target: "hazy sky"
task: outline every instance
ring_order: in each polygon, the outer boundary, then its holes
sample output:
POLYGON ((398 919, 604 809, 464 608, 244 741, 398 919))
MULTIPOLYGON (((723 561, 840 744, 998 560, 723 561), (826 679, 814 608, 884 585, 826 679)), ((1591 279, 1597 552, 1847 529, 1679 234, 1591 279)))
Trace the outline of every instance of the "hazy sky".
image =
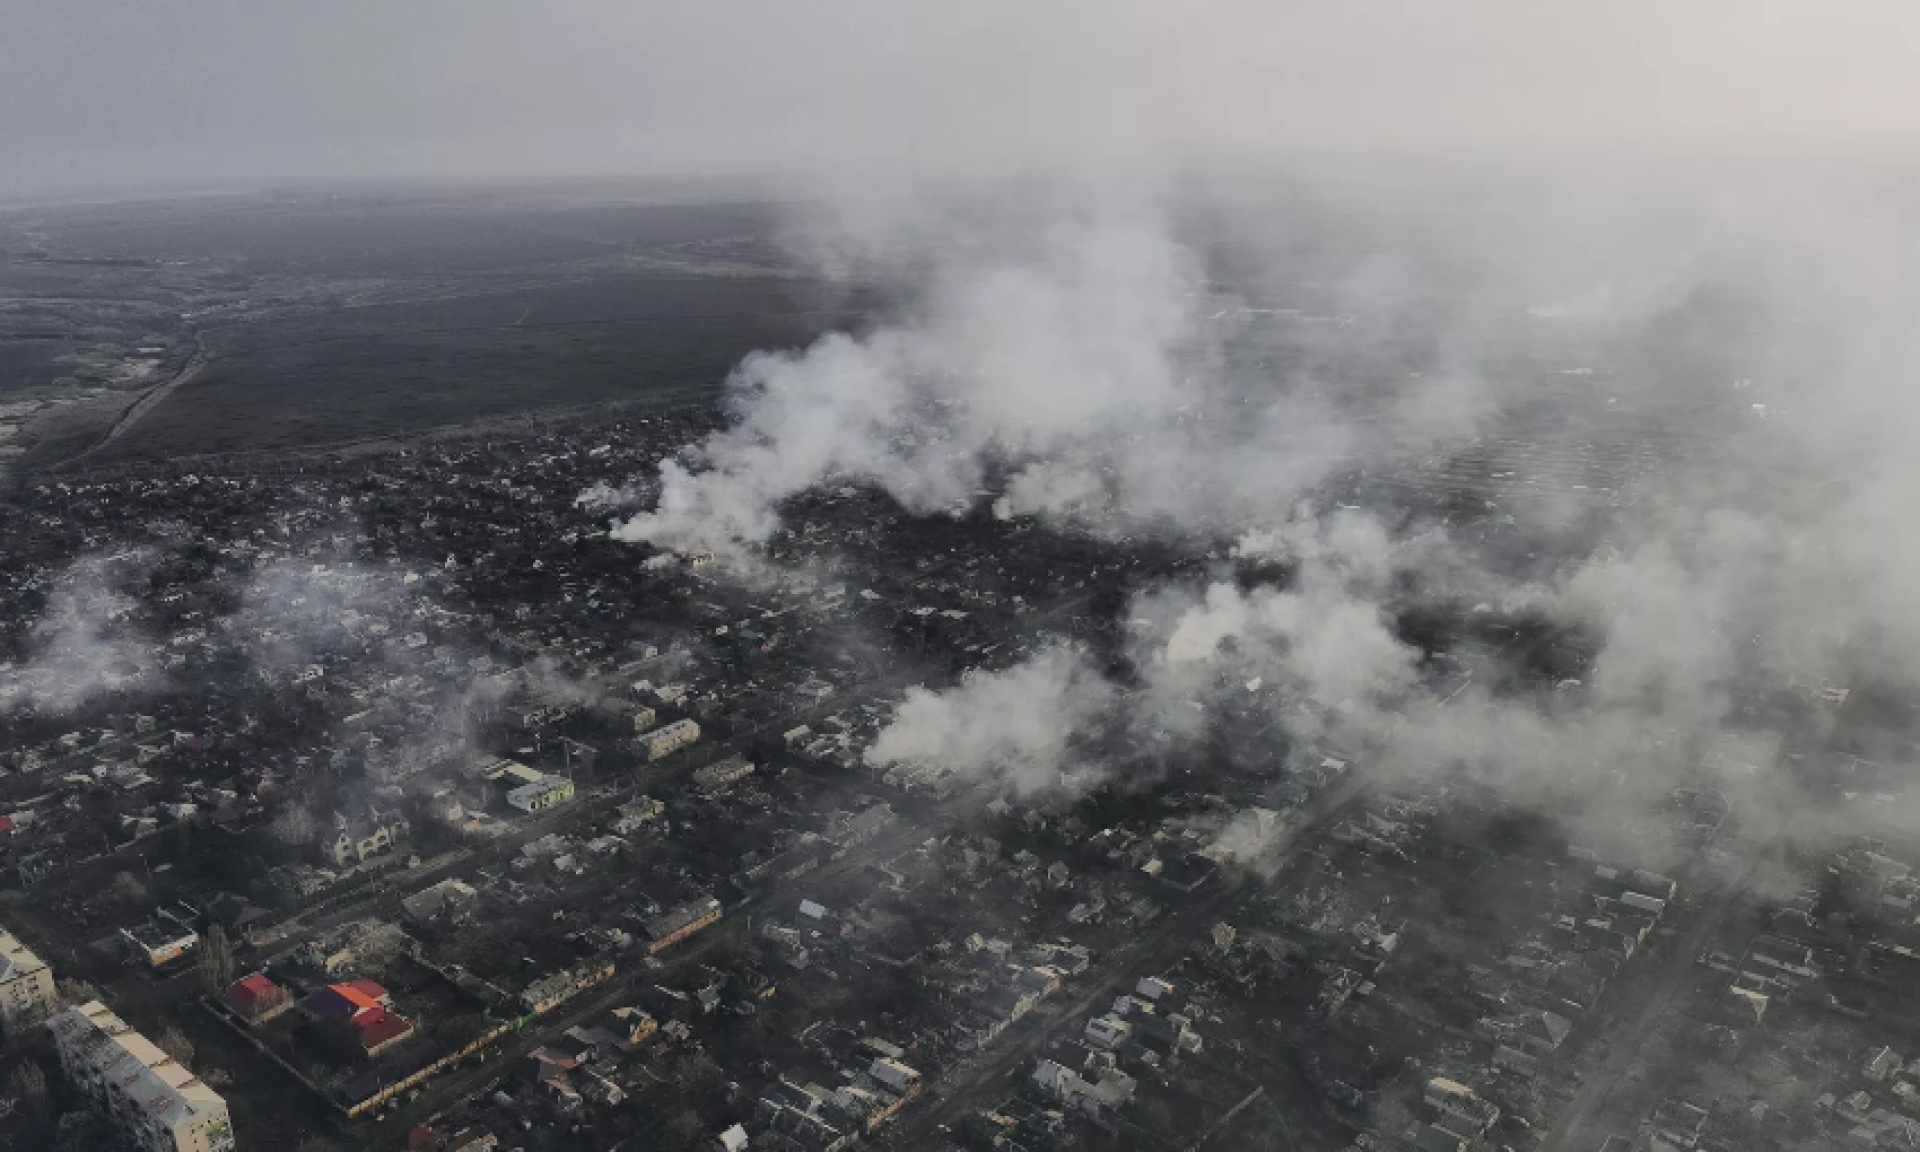
POLYGON ((1448 0, 966 0, 522 0, 308 0, 292 5, 243 0, 0 0, 0 194, 297 179, 881 168, 969 169, 1042 159, 1174 163, 1194 152, 1285 156, 1303 150, 1585 148, 1604 145, 1765 148, 1813 142, 1910 148, 1920 135, 1920 5, 1910 0, 1448 0))

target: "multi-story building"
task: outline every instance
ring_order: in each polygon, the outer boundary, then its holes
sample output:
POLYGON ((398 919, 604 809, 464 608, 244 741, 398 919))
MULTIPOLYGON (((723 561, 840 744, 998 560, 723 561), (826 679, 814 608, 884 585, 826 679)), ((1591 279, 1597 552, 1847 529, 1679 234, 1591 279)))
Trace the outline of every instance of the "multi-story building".
POLYGON ((54 979, 50 967, 8 931, 0 928, 0 1024, 10 1036, 22 1027, 35 1023, 54 1006, 56 994, 54 979))
POLYGON ((697 741, 700 735, 700 728, 694 720, 683 719, 646 733, 639 738, 639 745, 645 752, 649 760, 658 760, 697 741))
POLYGON ((363 862, 371 857, 392 850, 409 832, 409 823, 397 814, 382 812, 369 806, 353 816, 336 811, 332 827, 321 836, 322 851, 334 865, 341 867, 363 862))
POLYGON ((92 1096, 117 1128, 146 1152, 231 1152, 236 1144, 226 1102, 213 1090, 120 1019, 98 1000, 57 1013, 48 1021, 64 1071, 73 1083, 92 1096))

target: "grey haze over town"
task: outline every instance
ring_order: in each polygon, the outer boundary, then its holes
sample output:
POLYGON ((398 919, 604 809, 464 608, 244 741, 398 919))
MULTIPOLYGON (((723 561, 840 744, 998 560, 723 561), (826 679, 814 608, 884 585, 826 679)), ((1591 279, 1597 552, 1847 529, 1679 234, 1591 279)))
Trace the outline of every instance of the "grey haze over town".
POLYGON ((897 1151, 1783 1152, 1920 1147, 1920 275, 1920 11, 1900 3, 1358 2, 747 3, 67 4, 13 0, 0 17, 0 1151, 897 1151))

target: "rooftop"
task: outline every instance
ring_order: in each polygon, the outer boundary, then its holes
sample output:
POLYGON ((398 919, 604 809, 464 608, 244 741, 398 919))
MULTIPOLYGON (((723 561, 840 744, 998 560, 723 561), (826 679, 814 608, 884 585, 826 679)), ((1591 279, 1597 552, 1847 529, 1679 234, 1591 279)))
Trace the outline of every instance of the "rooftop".
POLYGON ((9 932, 0 928, 0 982, 10 981, 47 969, 47 964, 9 932))
POLYGON ((193 1115, 226 1110, 224 1099, 96 1000, 57 1014, 47 1024, 68 1051, 82 1051, 96 1072, 123 1085, 124 1095, 145 1106, 162 1127, 171 1129, 193 1115))

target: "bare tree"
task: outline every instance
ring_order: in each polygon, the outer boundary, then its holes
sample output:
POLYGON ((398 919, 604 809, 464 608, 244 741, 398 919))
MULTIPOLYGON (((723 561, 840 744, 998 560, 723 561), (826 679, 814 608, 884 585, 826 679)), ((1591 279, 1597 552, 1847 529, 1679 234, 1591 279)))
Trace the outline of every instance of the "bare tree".
POLYGON ((58 1121, 52 1152, 97 1152, 101 1149, 116 1147, 117 1135, 112 1125, 103 1114, 92 1107, 62 1113, 58 1121))
POLYGON ((94 985, 81 979, 60 978, 57 983, 60 999, 66 1004, 77 1005, 103 999, 102 992, 94 985))
POLYGON ((155 1045, 183 1067, 190 1067, 195 1053, 194 1044, 175 1026, 170 1024, 155 1041, 155 1045))
POLYGON ((129 871, 122 871, 116 874, 112 886, 113 897, 123 902, 136 905, 145 904, 151 900, 151 893, 142 881, 129 871))
POLYGON ((216 923, 201 940, 196 961, 196 968, 202 987, 209 995, 218 996, 233 982, 235 973, 235 960, 231 944, 223 928, 216 923))
POLYGON ((284 843, 297 845, 313 842, 318 833, 318 826, 310 810, 303 804, 295 802, 284 805, 272 822, 271 829, 273 835, 284 843))

